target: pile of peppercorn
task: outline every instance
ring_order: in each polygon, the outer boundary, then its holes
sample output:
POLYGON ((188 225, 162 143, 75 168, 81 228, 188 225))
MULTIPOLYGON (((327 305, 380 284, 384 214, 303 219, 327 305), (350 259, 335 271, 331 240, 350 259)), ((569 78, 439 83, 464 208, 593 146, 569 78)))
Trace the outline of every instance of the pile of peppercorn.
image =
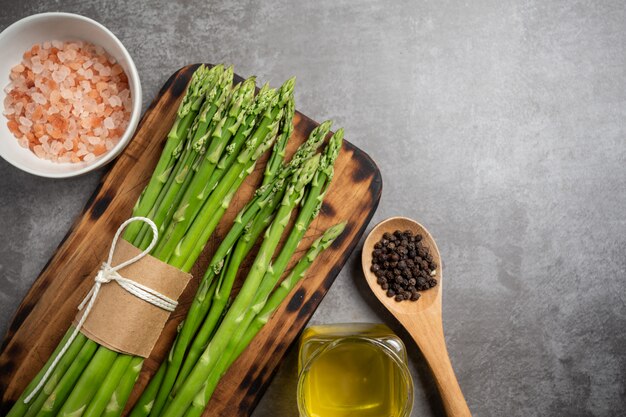
POLYGON ((385 290, 388 297, 395 297, 396 301, 410 300, 415 301, 419 299, 420 295, 419 291, 426 290, 437 285, 437 281, 434 277, 436 273, 437 266, 427 248, 421 244, 423 238, 420 234, 415 235, 409 230, 403 231, 397 230, 393 233, 384 233, 382 239, 374 245, 372 265, 371 270, 377 278, 377 282, 385 290))

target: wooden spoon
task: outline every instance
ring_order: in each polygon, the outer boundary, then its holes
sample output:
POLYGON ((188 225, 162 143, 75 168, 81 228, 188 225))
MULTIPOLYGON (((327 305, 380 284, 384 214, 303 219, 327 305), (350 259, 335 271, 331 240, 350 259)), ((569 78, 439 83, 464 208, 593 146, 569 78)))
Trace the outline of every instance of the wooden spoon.
POLYGON ((442 318, 442 271, 440 254, 434 240, 428 231, 420 224, 410 219, 403 217, 392 217, 378 224, 369 234, 364 244, 362 255, 362 266, 367 282, 376 296, 406 329, 415 341, 422 352, 433 374, 444 405, 447 415, 453 417, 463 417, 471 415, 453 370, 447 350, 443 333, 442 318), (435 276, 438 282, 437 286, 425 291, 420 292, 422 296, 416 301, 407 301, 398 302, 392 297, 388 297, 385 292, 377 282, 377 278, 370 270, 372 263, 372 253, 374 246, 382 237, 385 232, 392 233, 397 230, 408 230, 423 237, 422 243, 428 250, 438 267, 435 276))

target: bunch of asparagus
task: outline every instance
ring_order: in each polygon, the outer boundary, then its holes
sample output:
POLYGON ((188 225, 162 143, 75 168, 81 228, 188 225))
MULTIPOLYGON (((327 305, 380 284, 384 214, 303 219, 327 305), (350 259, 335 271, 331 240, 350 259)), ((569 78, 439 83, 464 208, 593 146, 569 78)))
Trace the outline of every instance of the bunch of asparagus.
POLYGON ((168 357, 148 385, 132 412, 130 417, 163 416, 200 416, 208 403, 221 377, 243 351, 302 277, 317 255, 331 244, 343 232, 344 224, 339 224, 328 229, 315 241, 286 278, 281 281, 281 277, 311 223, 319 212, 333 175, 333 166, 342 142, 343 130, 338 130, 330 139, 322 154, 315 154, 329 132, 331 123, 324 122, 313 131, 308 139, 296 152, 289 163, 283 163, 285 144, 291 132, 290 118, 294 108, 288 103, 287 115, 264 174, 263 184, 254 197, 238 214, 231 228, 216 251, 202 280, 195 298, 168 357), (233 285, 244 260, 262 235, 261 243, 240 292, 233 298, 233 285), (291 217, 299 205, 293 228, 287 230, 291 217), (278 251, 279 242, 286 234, 284 243, 278 251))
MULTIPOLYGON (((211 68, 201 66, 194 73, 177 113, 176 120, 168 135, 164 150, 149 182, 133 210, 133 215, 150 217, 157 225, 160 232, 157 244, 151 253, 155 257, 184 271, 189 271, 228 207, 231 199, 245 179, 253 170, 257 160, 278 139, 276 148, 281 148, 285 126, 291 124, 294 80, 290 79, 277 90, 264 86, 255 98, 255 78, 250 78, 233 86, 233 69, 219 65, 211 68)), ((26 389, 9 413, 8 417, 37 416, 120 416, 143 363, 142 358, 119 354, 98 344, 79 333, 52 371, 43 388, 27 404, 25 400, 39 383, 74 330, 70 328, 48 362, 26 389)), ((152 239, 150 228, 133 222, 123 235, 126 240, 141 249, 147 248, 152 239)))

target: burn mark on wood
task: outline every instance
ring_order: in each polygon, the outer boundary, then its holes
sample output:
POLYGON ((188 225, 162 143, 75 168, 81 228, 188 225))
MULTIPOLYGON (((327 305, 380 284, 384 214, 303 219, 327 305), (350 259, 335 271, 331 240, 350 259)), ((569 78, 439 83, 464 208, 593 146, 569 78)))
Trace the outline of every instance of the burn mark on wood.
MULTIPOLYGON (((84 208, 83 209, 82 214, 83 214, 92 206, 94 201, 97 199, 101 189, 102 189, 104 182, 103 182, 106 178, 108 176, 104 176, 103 178, 98 184, 96 188, 89 198, 84 208)), ((57 251, 62 245, 66 238, 71 235, 71 233, 76 225, 78 221, 79 220, 76 221, 72 227, 59 246, 58 245, 57 251)))
POLYGON ((286 310, 286 311, 290 312, 294 312, 298 310, 302 304, 304 298, 305 292, 304 288, 299 288, 292 297, 287 305, 286 310))
MULTIPOLYGON (((354 182, 358 183, 363 182, 367 180, 371 177, 372 173, 365 167, 364 166, 359 164, 357 168, 352 172, 352 178, 354 182)), ((359 158, 361 156, 355 156, 355 158, 359 158)))
POLYGON ((249 394, 254 395, 258 392, 260 391, 264 384, 264 378, 262 373, 261 375, 257 376, 252 383, 248 391, 249 394))
POLYGON ((238 414, 236 415, 242 416, 246 416, 250 414, 249 403, 246 399, 245 397, 239 404, 238 407, 238 414))
POLYGON ((113 199, 113 195, 109 193, 105 193, 105 194, 95 200, 90 210, 90 215, 91 219, 95 220, 99 219, 106 210, 113 199))
MULTIPOLYGON (((352 171, 352 178, 355 183, 360 183, 366 181, 374 176, 378 176, 378 180, 380 180, 380 172, 376 164, 367 153, 360 150, 350 143, 351 142, 344 141, 344 148, 352 154, 352 159, 354 167, 352 171)), ((375 186, 376 180, 372 180, 370 186, 375 186)), ((378 187, 382 185, 380 181, 378 187)))
MULTIPOLYGON (((11 360, 6 362, 5 362, 1 365, 0 369, 1 369, 3 375, 8 375, 13 372, 16 366, 16 364, 15 360, 11 360)), ((8 355, 12 354, 13 349, 12 349, 8 351, 8 355)))
POLYGON ((297 319, 300 320, 304 318, 308 319, 308 318, 314 311, 317 306, 321 300, 321 298, 320 297, 317 301, 314 296, 311 296, 306 302, 302 304, 299 310, 297 315, 297 319))
POLYGON ((2 348, 3 350, 10 340, 12 336, 21 326, 34 307, 34 303, 30 302, 20 307, 16 313, 10 325, 8 330, 7 335, 4 340, 2 348))
MULTIPOLYGON (((16 343, 4 351, 6 356, 0 364, 0 373, 3 377, 11 375, 17 367, 18 362, 22 360, 21 358, 25 348, 20 343, 16 343)), ((2 384, 5 388, 8 384, 8 381, 3 379, 2 384)))
POLYGON ((186 90, 187 85, 190 80, 193 73, 201 64, 194 64, 186 67, 181 71, 174 77, 169 77, 168 84, 171 80, 171 84, 164 86, 165 91, 170 93, 172 96, 177 97, 181 96, 186 90))
MULTIPOLYGON (((345 241, 348 237, 348 236, 352 235, 352 231, 354 227, 354 223, 352 222, 348 222, 345 226, 344 230, 335 240, 331 245, 330 248, 334 248, 333 249, 342 247, 345 241)), ((332 270, 331 273, 333 272, 332 270)))
POLYGON ((277 371, 278 367, 274 365, 270 366, 266 365, 260 372, 251 385, 249 390, 245 393, 245 397, 241 401, 239 405, 239 416, 246 416, 250 415, 258 403, 261 397, 261 395, 267 388, 269 383, 273 378, 277 371))
POLYGON ((335 217, 337 212, 335 208, 329 203, 325 200, 322 205, 322 210, 321 210, 323 214, 329 217, 335 217))
POLYGON ((249 370, 245 375, 241 382, 239 386, 241 388, 239 389, 245 390, 249 387, 252 381, 252 374, 249 370))
POLYGON ((7 401, 0 404, 0 415, 7 415, 12 407, 14 403, 13 401, 7 401))

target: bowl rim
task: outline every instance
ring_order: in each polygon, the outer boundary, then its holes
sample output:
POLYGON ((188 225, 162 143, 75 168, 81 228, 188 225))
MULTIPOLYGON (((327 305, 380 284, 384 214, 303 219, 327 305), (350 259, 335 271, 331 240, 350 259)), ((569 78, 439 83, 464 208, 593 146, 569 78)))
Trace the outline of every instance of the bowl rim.
MULTIPOLYGON (((89 164, 79 169, 55 173, 43 172, 9 158, 4 154, 0 154, 0 157, 18 169, 40 177, 53 178, 69 178, 82 175, 97 169, 107 164, 117 157, 129 143, 133 136, 141 115, 142 97, 142 90, 140 78, 135 64, 129 52, 117 36, 102 24, 88 17, 76 13, 60 12, 44 12, 28 16, 13 23, 0 32, 0 42, 7 36, 22 26, 41 19, 52 18, 67 18, 81 20, 98 28, 117 45, 128 64, 127 78, 135 80, 134 87, 128 86, 131 90, 133 100, 129 123, 124 133, 114 147, 100 158, 96 159, 89 164)), ((51 164, 55 163, 43 160, 51 164)))

